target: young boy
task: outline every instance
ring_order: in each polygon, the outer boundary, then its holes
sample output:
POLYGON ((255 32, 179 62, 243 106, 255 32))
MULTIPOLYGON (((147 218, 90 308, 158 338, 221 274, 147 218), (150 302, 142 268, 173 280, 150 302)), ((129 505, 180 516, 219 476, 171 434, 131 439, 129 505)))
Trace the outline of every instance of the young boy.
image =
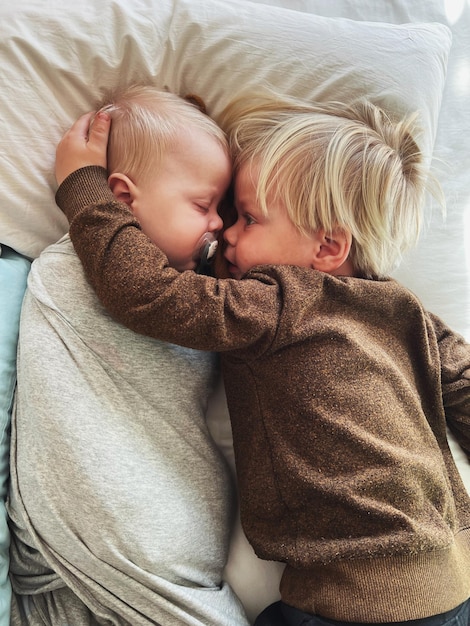
MULTIPOLYGON (((68 236, 48 248, 33 264, 22 312, 18 360, 18 383, 13 423, 9 511, 12 531, 11 576, 14 592, 11 623, 19 626, 39 624, 85 626, 95 624, 176 626, 218 624, 226 626, 249 626, 243 608, 223 576, 236 497, 228 469, 209 432, 206 420, 209 398, 219 372, 216 355, 187 349, 139 336, 109 318, 88 283, 68 236)), ((135 87, 115 96, 107 111, 113 122, 109 153, 111 167, 109 183, 118 196, 130 201, 143 226, 146 240, 154 239, 167 249, 176 268, 195 268, 205 234, 216 235, 223 224, 216 210, 232 177, 226 137, 213 121, 185 100, 149 87, 135 87), (167 209, 177 208, 173 220, 167 209)))
POLYGON ((386 275, 418 234, 426 174, 409 119, 395 123, 371 103, 318 105, 262 100, 235 104, 225 115, 234 160, 236 223, 225 231, 226 257, 233 279, 216 279, 170 268, 164 254, 144 238, 137 220, 125 204, 116 202, 106 186, 106 171, 95 165, 104 166, 108 121, 102 117, 86 142, 88 118, 80 119, 59 145, 57 156, 58 202, 69 218, 71 236, 91 284, 110 313, 136 331, 193 348, 220 351, 234 439, 244 530, 259 556, 287 563, 280 587, 282 601, 259 618, 258 624, 372 623, 467 624, 470 607, 470 501, 446 443, 446 424, 453 430, 466 452, 470 452, 470 346, 436 317, 426 312, 415 296, 386 275))

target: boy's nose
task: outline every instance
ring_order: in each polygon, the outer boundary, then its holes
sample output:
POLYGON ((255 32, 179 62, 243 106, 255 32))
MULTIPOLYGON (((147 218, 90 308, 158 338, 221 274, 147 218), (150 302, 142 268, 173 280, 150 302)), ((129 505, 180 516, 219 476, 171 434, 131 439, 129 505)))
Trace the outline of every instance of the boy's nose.
POLYGON ((236 224, 233 224, 233 225, 229 227, 224 231, 223 235, 224 239, 228 244, 233 246, 235 244, 236 238, 236 227, 235 229, 236 224))

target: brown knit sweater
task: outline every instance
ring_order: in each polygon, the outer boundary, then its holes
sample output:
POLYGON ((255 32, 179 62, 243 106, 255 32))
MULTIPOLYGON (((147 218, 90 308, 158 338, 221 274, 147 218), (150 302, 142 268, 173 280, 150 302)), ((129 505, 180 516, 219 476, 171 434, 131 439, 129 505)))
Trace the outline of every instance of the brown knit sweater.
POLYGON ((242 281, 215 279, 169 268, 165 257, 142 232, 126 205, 116 202, 108 188, 104 169, 89 167, 74 173, 60 187, 56 200, 70 220, 70 234, 87 275, 102 302, 116 319, 138 332, 192 348, 221 351, 228 403, 232 422, 243 526, 259 557, 288 563, 281 584, 282 600, 305 611, 344 621, 381 622, 411 620, 451 610, 470 596, 470 502, 447 445, 446 424, 453 430, 465 451, 470 455, 470 345, 425 310, 414 295, 394 281, 335 277, 309 269, 286 266, 254 268, 242 281))

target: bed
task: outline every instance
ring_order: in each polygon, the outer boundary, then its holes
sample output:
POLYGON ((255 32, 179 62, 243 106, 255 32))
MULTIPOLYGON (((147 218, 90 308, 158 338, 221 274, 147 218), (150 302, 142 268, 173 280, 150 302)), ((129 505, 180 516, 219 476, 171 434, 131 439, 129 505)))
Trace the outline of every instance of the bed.
MULTIPOLYGON (((118 84, 145 81, 181 94, 196 93, 204 97, 209 113, 216 117, 233 95, 260 84, 305 98, 342 100, 365 95, 393 112, 403 113, 419 109, 422 128, 421 146, 443 187, 447 201, 447 216, 428 198, 425 230, 417 248, 407 256, 395 274, 432 310, 470 341, 470 84, 470 0, 399 0, 376 2, 369 0, 267 0, 258 3, 239 0, 102 0, 76 0, 65 7, 59 0, 21 0, 0 5, 0 182, 3 203, 0 212, 0 478, 1 491, 0 540, 0 624, 9 624, 10 588, 8 577, 8 550, 9 536, 4 505, 9 477, 9 425, 15 385, 15 361, 20 308, 31 261, 67 231, 67 222, 54 202, 55 184, 53 173, 55 147, 61 135, 76 117, 93 108, 103 91, 118 84)), ((251 620, 268 603, 275 599, 282 566, 257 560, 236 523, 225 574, 242 601, 251 620)), ((218 388, 207 417, 214 437, 233 467, 230 430, 222 387, 218 388)), ((466 486, 470 489, 470 464, 460 448, 451 440, 452 449, 466 486)))

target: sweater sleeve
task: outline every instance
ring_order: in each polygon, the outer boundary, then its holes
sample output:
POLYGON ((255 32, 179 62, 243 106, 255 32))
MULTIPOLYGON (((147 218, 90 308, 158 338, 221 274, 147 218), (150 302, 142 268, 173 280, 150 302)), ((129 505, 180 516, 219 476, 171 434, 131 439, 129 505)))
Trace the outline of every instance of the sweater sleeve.
POLYGON ((435 331, 438 343, 441 363, 441 378, 443 402, 448 426, 455 436, 470 460, 470 346, 461 335, 452 331, 444 322, 434 315, 430 315, 435 331))
POLYGON ((169 267, 167 258, 142 231, 139 224, 126 204, 116 200, 107 184, 106 171, 102 168, 91 166, 76 171, 64 180, 56 193, 56 202, 70 221, 70 236, 84 269, 87 278, 104 306, 114 318, 134 331, 165 341, 196 349, 218 351, 243 349, 249 346, 254 357, 269 347, 276 333, 279 289, 275 278, 261 275, 255 280, 216 279, 187 271, 181 273, 169 267))

